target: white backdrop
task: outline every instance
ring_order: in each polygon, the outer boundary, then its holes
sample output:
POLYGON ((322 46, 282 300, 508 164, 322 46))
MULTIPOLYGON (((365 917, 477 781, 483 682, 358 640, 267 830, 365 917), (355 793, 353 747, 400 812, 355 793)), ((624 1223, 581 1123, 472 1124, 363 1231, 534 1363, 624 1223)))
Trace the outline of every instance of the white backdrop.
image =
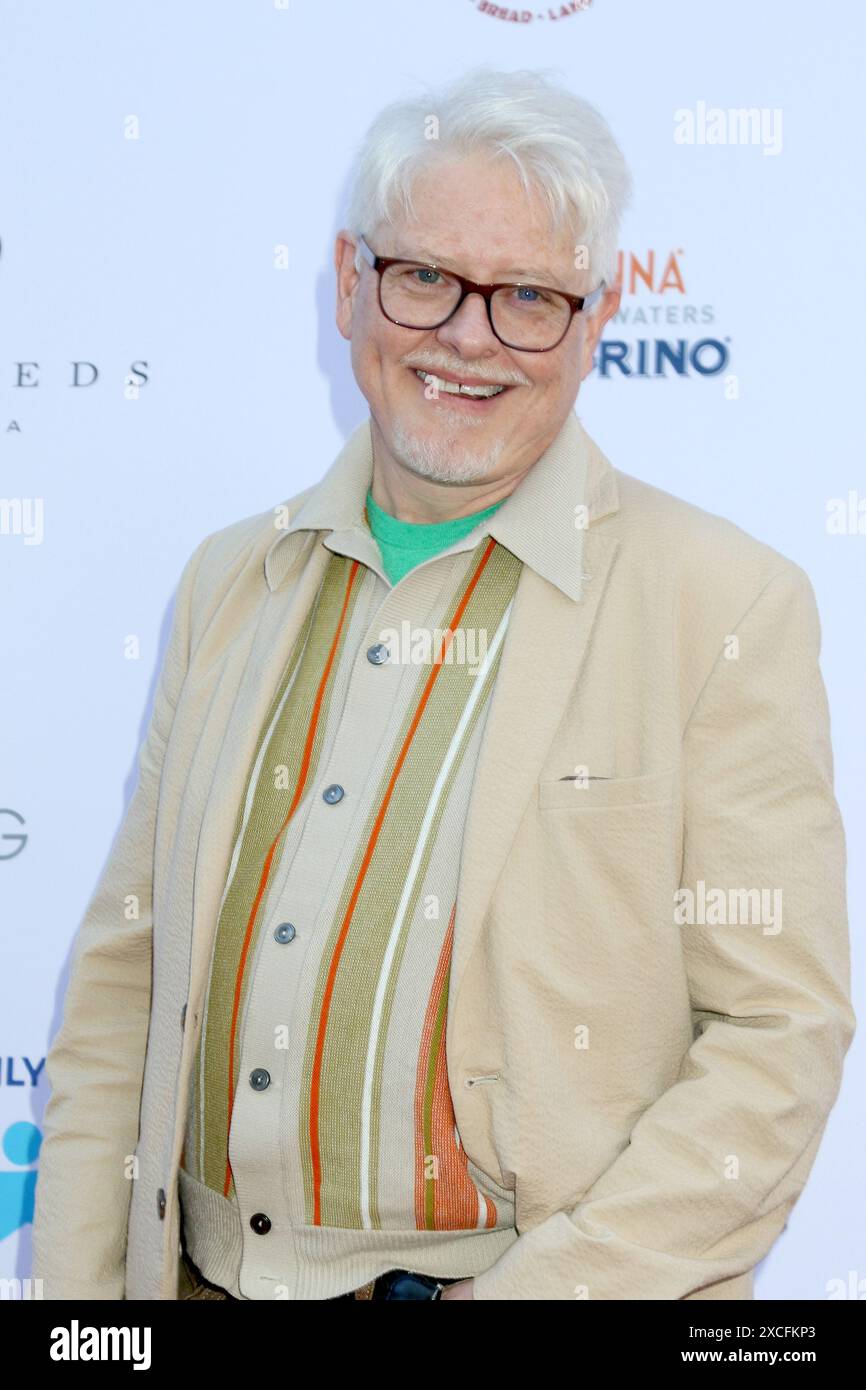
MULTIPOLYGON (((831 703, 837 784, 849 840, 851 916, 858 1013, 862 1008, 864 597, 866 518, 861 385, 864 294, 862 166, 864 15, 856 2, 818 7, 803 0, 734 0, 712 7, 689 0, 603 0, 512 10, 479 0, 155 1, 145 7, 105 0, 0 0, 0 558, 4 612, 0 859, 3 965, 0 993, 0 1276, 27 1276, 40 1121, 47 1096, 43 1059, 60 1020, 72 940, 128 803, 181 567, 206 533, 275 504, 319 478, 365 409, 333 320, 332 248, 357 140, 384 101, 477 63, 551 69, 606 114, 632 168, 637 190, 621 239, 625 262, 656 263, 651 288, 638 279, 606 336, 635 368, 641 340, 650 368, 660 339, 683 351, 717 372, 594 372, 583 385, 577 410, 614 465, 730 519, 804 566, 815 586, 824 632, 822 663, 831 703), (677 142, 678 111, 705 122, 710 109, 758 108, 766 124, 751 143, 677 142), (834 499, 844 499, 846 520, 834 522, 834 499)), ((806 1190, 756 1280, 758 1298, 866 1297, 862 1033, 847 1057, 845 1082, 806 1190)))

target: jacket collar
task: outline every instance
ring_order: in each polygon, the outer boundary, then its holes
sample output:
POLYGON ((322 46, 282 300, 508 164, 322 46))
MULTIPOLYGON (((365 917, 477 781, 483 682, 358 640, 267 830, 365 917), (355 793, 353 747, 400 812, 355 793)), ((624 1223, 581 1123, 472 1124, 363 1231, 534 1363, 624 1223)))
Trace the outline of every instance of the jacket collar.
MULTIPOLYGON (((448 550, 466 549, 477 544, 483 533, 491 535, 539 575, 557 586, 567 597, 579 601, 582 591, 582 548, 580 531, 619 508, 615 471, 571 410, 559 434, 497 511, 482 524, 477 536, 473 531, 448 550)), ((297 510, 265 553, 264 573, 271 592, 278 588, 292 568, 312 532, 368 532, 363 510, 374 467, 369 416, 353 432, 320 482, 295 499, 297 510)), ((291 505, 288 501, 278 511, 286 514, 291 505)))

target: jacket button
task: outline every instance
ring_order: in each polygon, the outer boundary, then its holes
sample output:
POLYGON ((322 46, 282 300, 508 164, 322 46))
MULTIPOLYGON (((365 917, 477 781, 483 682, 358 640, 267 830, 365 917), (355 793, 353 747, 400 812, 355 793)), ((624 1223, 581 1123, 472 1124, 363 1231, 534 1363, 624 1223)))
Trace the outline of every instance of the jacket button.
POLYGON ((166 1194, 164 1189, 160 1188, 157 1193, 157 1206, 159 1219, 164 1219, 166 1210, 166 1194))
POLYGON ((271 1228, 271 1220, 265 1213, 256 1213, 250 1219, 250 1225, 254 1232, 258 1234, 265 1234, 269 1232, 271 1228))
POLYGON ((277 926, 273 934, 276 941, 282 944, 288 943, 293 940, 296 934, 296 930, 293 924, 286 922, 277 926))
POLYGON ((255 1069, 250 1075, 249 1081, 251 1086, 254 1090, 261 1091, 265 1089, 270 1085, 271 1079, 269 1072, 264 1069, 255 1069))
POLYGON ((383 664, 387 662, 390 654, 389 649, 386 644, 380 643, 376 643, 368 649, 366 654, 368 661, 372 664, 383 664))
POLYGON ((323 793, 323 799, 329 804, 334 804, 340 801, 344 795, 344 788, 338 784, 332 784, 327 787, 323 793))

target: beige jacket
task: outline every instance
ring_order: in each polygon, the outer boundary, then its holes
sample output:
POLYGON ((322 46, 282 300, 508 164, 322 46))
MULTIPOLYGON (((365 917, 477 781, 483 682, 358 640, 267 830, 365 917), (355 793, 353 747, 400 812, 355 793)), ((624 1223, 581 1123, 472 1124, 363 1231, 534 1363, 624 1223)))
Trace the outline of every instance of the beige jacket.
MULTIPOLYGON (((812 588, 801 568, 728 523, 612 468, 572 414, 555 442, 515 492, 539 561, 522 572, 468 811, 461 870, 445 1040, 456 1123, 469 1159, 515 1194, 518 1239, 474 1284, 477 1299, 633 1299, 752 1298, 752 1271, 782 1231, 814 1162, 856 1023, 850 1003, 843 830, 833 791, 828 712, 819 667, 819 625, 812 588)), ((33 1267, 48 1299, 175 1299, 178 1285, 178 1170, 190 1072, 234 819, 262 718, 329 555, 314 531, 277 532, 270 510, 207 536, 184 568, 149 731, 140 753, 138 787, 78 934, 63 1023, 46 1060, 51 1087, 36 1200, 33 1267)), ((371 468, 369 421, 363 422, 318 488, 338 487, 340 467, 371 468)), ((280 526, 317 490, 307 489, 275 512, 280 526)), ((510 498, 489 523, 498 540, 507 538, 510 498)))

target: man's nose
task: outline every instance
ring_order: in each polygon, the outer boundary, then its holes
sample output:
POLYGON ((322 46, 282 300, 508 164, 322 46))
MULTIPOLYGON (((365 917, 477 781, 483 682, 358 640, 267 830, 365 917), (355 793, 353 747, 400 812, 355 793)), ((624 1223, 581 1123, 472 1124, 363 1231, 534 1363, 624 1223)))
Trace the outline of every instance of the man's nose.
POLYGON ((438 340, 455 350, 465 359, 496 355, 500 349, 501 345, 493 332, 488 316, 486 302, 479 293, 469 293, 453 316, 436 331, 438 340))

